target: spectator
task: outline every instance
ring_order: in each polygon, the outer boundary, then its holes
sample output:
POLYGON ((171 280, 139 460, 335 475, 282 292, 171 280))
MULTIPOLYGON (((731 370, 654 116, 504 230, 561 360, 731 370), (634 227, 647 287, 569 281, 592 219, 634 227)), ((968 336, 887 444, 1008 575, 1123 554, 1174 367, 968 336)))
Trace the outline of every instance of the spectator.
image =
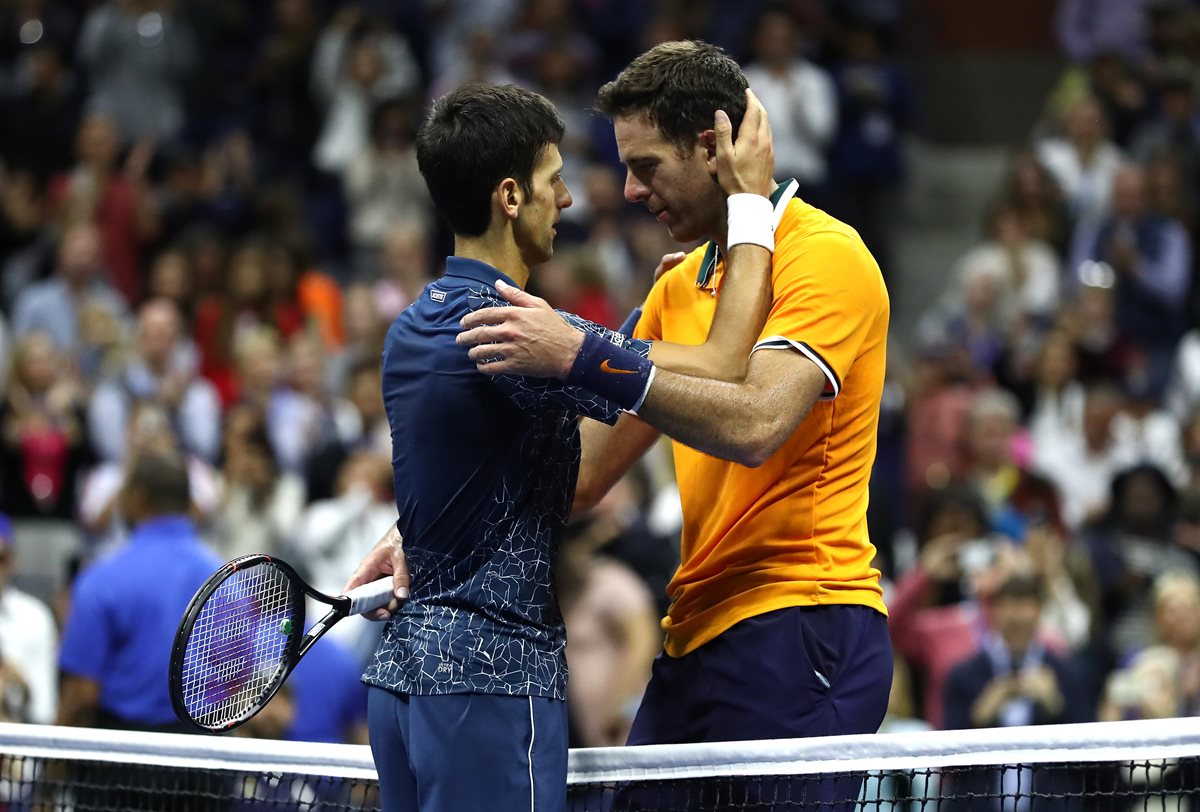
MULTIPOLYGON (((378 369, 382 355, 384 339, 391 322, 380 313, 381 305, 377 298, 378 285, 355 284, 347 288, 342 296, 343 318, 347 333, 345 343, 335 355, 326 358, 326 387, 329 392, 344 392, 357 404, 352 385, 357 370, 365 364, 378 369)), ((375 416, 374 408, 369 418, 360 406, 359 411, 364 415, 364 429, 369 432, 375 416)))
MULTIPOLYGON (((121 461, 110 460, 95 466, 85 479, 80 495, 79 521, 89 533, 93 552, 106 552, 117 547, 126 540, 128 525, 121 511, 121 491, 132 461, 148 453, 181 454, 180 441, 168 413, 161 405, 149 400, 134 402, 129 410, 124 443, 125 452, 121 461)), ((192 502, 191 515, 202 525, 207 523, 217 508, 217 491, 216 472, 206 460, 192 453, 185 456, 192 502)))
POLYGON ((1094 98, 1084 97, 1073 104, 1065 113, 1062 136, 1044 139, 1036 147, 1037 157, 1054 178, 1064 194, 1070 216, 1074 222, 1088 228, 1093 228, 1107 215, 1114 177, 1125 159, 1119 148, 1108 139, 1107 124, 1102 108, 1094 98))
POLYGON ((214 547, 225 560, 252 553, 278 554, 290 538, 305 505, 306 497, 303 479, 296 475, 280 471, 269 442, 262 412, 252 406, 238 406, 227 412, 223 443, 222 463, 219 482, 219 506, 214 517, 211 534, 214 547))
POLYGON ((318 336, 327 350, 336 350, 345 340, 343 318, 342 290, 336 280, 313 267, 310 242, 304 234, 292 233, 267 243, 265 257, 269 291, 276 313, 298 310, 305 330, 318 336))
POLYGON ((1141 465, 1122 472, 1113 479, 1109 511, 1102 520, 1085 526, 1079 536, 1088 551, 1099 582, 1105 642, 1118 657, 1126 656, 1140 649, 1152 633, 1152 614, 1150 588, 1156 578, 1167 572, 1198 573, 1197 566, 1191 556, 1172 543, 1177 494, 1164 474, 1152 465, 1141 465))
MULTIPOLYGON (((58 633, 50 607, 11 584, 17 561, 12 524, 6 515, 0 514, 0 656, 4 673, 0 674, 5 690, 16 684, 23 685, 28 697, 26 714, 15 714, 10 711, 8 721, 25 721, 41 724, 53 724, 57 710, 57 676, 56 657, 58 633)), ((10 689, 0 694, 7 700, 11 695, 10 689)))
POLYGON ((109 0, 91 10, 85 20, 79 42, 79 57, 92 79, 88 108, 112 116, 124 140, 148 139, 153 142, 169 142, 181 133, 185 122, 184 86, 197 62, 196 44, 186 22, 174 13, 169 0, 109 0))
MULTIPOLYGON (((180 248, 173 247, 165 250, 156 257, 150 268, 147 294, 150 299, 164 300, 173 304, 180 319, 180 327, 187 344, 195 351, 194 343, 191 339, 193 333, 192 324, 195 306, 191 263, 186 252, 180 248)), ((198 357, 193 361, 198 364, 198 357)))
POLYGON ((943 687, 952 668, 971 654, 982 617, 981 609, 972 592, 982 586, 985 592, 990 584, 989 569, 996 549, 987 536, 987 520, 984 503, 971 488, 956 483, 943 489, 927 492, 916 529, 920 552, 918 563, 898 580, 894 592, 888 596, 889 627, 896 652, 907 661, 923 688, 921 699, 922 717, 939 729, 943 723, 943 687))
POLYGON ((1044 602, 1044 588, 1033 573, 1016 572, 1004 580, 991 598, 988 629, 977 652, 954 669, 949 676, 945 692, 947 728, 962 729, 1087 721, 1088 710, 1068 700, 1074 677, 1069 664, 1036 641, 1044 602))
POLYGON ((354 254, 355 278, 372 281, 381 275, 379 252, 392 227, 402 221, 426 232, 433 226, 432 204, 417 167, 413 139, 415 132, 415 111, 412 104, 397 100, 381 102, 372 112, 369 144, 350 159, 342 175, 345 191, 351 210, 349 228, 354 254))
MULTIPOLYGON (((390 457, 362 450, 348 457, 337 471, 336 495, 332 498, 313 501, 298 521, 292 546, 315 588, 330 594, 338 594, 346 578, 345 573, 354 571, 358 563, 397 519, 397 514, 391 476, 390 457)), ((364 665, 374 652, 381 629, 380 625, 357 618, 339 624, 330 634, 336 636, 364 665)))
POLYGON ((220 294, 209 296, 198 304, 195 323, 195 338, 200 357, 200 371, 218 390, 223 406, 227 407, 238 399, 241 388, 248 383, 235 372, 235 351, 244 336, 264 327, 273 329, 286 339, 304 329, 304 316, 297 301, 276 298, 272 290, 268 267, 269 251, 263 242, 252 240, 241 244, 230 265, 225 290, 220 294))
POLYGON ((1043 338, 1034 367, 1031 384, 1032 402, 1028 423, 1034 451, 1034 465, 1040 464, 1040 456, 1068 438, 1078 436, 1082 429, 1086 396, 1085 386, 1080 382, 1078 372, 1079 366, 1077 352, 1071 336, 1066 330, 1059 329, 1050 332, 1043 338))
POLYGON ((1036 328, 1048 325, 1058 305, 1061 284, 1059 262, 1050 245, 1032 238, 1026 230, 1025 223, 1016 207, 1001 203, 993 207, 988 216, 985 241, 966 253, 957 263, 956 274, 965 286, 968 280, 984 276, 998 280, 1001 312, 1005 320, 1006 333, 1013 337, 1017 332, 1014 324, 1019 322, 1036 328))
POLYGON ((405 40, 380 22, 366 18, 359 4, 351 4, 342 8, 320 35, 312 65, 312 85, 315 98, 325 110, 324 124, 313 154, 313 163, 322 170, 335 173, 343 170, 354 156, 362 152, 369 144, 371 111, 373 104, 412 93, 418 80, 417 65, 405 40))
MULTIPOLYGON (((1044 600, 1044 586, 1028 572, 1016 572, 1006 578, 991 598, 988 628, 976 653, 952 670, 945 688, 946 723, 952 730, 1054 724, 1088 721, 1092 714, 1073 688, 1077 681, 1070 662, 1046 649, 1036 638, 1044 600)), ((1021 792, 1037 792, 1061 782, 1053 769, 1036 770, 1031 778, 1022 768, 967 770, 954 776, 954 796, 964 799, 968 794, 1013 796, 1021 792)), ((1044 808, 1066 808, 1065 801, 1050 800, 1044 808)), ((969 802, 959 801, 962 808, 969 808, 969 802)))
POLYGON ((1001 194, 1002 203, 1015 209, 1021 219, 1024 230, 1029 239, 1050 245, 1059 257, 1064 257, 1069 239, 1068 214, 1062 190, 1055 179, 1030 151, 1020 151, 1013 159, 1006 182, 1001 194))
POLYGON ((147 174, 155 148, 150 142, 140 142, 130 149, 123 166, 118 166, 120 147, 115 123, 103 113, 93 113, 83 120, 76 139, 77 162, 70 170, 51 179, 46 190, 50 211, 64 228, 79 222, 90 222, 98 227, 102 236, 103 265, 109 281, 131 304, 140 301, 142 286, 140 267, 140 252, 144 244, 158 234, 159 221, 147 174))
POLYGON ((804 57, 805 36, 793 15, 781 8, 769 8, 759 17, 754 34, 754 62, 746 71, 747 80, 770 115, 777 177, 795 177, 801 184, 798 194, 813 205, 821 206, 825 197, 824 185, 827 179, 826 152, 838 121, 837 98, 832 80, 824 69, 804 57))
POLYGON ((1031 471, 1017 456, 1017 433, 1020 427, 1019 405, 1014 396, 1003 390, 993 389, 979 392, 975 397, 968 418, 968 445, 970 478, 987 504, 991 529, 1022 542, 1029 524, 1047 522, 1056 526, 1061 525, 1058 495, 1049 481, 1031 471))
POLYGON ((1113 383, 1123 380, 1134 363, 1137 353, 1136 348, 1117 326, 1117 308, 1114 286, 1115 278, 1111 268, 1099 263, 1087 265, 1080 277, 1081 284, 1074 302, 1069 303, 1060 313, 1059 322, 1071 336, 1075 345, 1079 366, 1079 378, 1086 384, 1101 382, 1113 383))
POLYGON ((1153 605, 1156 643, 1138 652, 1128 666, 1115 672, 1110 676, 1100 714, 1102 720, 1167 718, 1200 715, 1200 583, 1194 574, 1167 572, 1157 578, 1153 587, 1153 605))
POLYGON ((364 429, 360 417, 351 403, 339 396, 331 396, 327 390, 323 350, 318 339, 299 335, 288 347, 287 385, 272 398, 267 416, 267 429, 272 448, 282 470, 304 475, 309 486, 309 498, 324 498, 332 492, 327 472, 312 469, 310 461, 328 447, 346 448, 361 439, 364 429))
POLYGON ((1113 477, 1127 466, 1127 459, 1121 448, 1115 424, 1126 400, 1120 391, 1110 384, 1094 384, 1086 390, 1076 424, 1071 427, 1060 423, 1057 427, 1045 416, 1034 436, 1033 465, 1054 483, 1061 495, 1064 523, 1073 530, 1102 519, 1110 507, 1109 500, 1113 477))
POLYGON ((195 591, 222 564, 201 541, 187 516, 191 503, 186 468, 179 457, 161 454, 148 454, 133 461, 122 496, 123 511, 134 528, 130 544, 84 570, 76 580, 58 662, 63 673, 58 720, 60 724, 161 731, 181 730, 167 692, 167 666, 178 623, 195 591))
POLYGON ((1180 223, 1155 216, 1146 207, 1144 173, 1135 166, 1124 166, 1112 177, 1112 213, 1093 226, 1082 225, 1076 230, 1072 254, 1075 268, 1088 260, 1105 263, 1115 271, 1116 318, 1118 326, 1146 356, 1150 386, 1157 396, 1166 383, 1172 351, 1183 332, 1185 309, 1191 278, 1192 247, 1188 234, 1180 223))
POLYGON ((78 480, 92 459, 82 392, 49 339, 41 333, 32 333, 19 342, 14 352, 13 371, 4 394, 0 398, 0 511, 19 518, 74 518, 78 496, 78 480))
POLYGON ((55 276, 25 289, 16 300, 13 313, 13 331, 19 339, 35 331, 43 333, 52 339, 58 351, 70 357, 81 348, 81 317, 83 308, 90 302, 98 303, 122 321, 126 317, 127 307, 121 296, 100 278, 102 248, 100 232, 92 225, 78 224, 65 230, 58 250, 55 276))
POLYGON ((170 424, 178 434, 179 447, 187 454, 194 454, 210 462, 215 461, 219 447, 220 403, 216 391, 209 382, 196 376, 194 350, 183 338, 179 313, 173 303, 164 299, 148 301, 139 311, 136 350, 134 355, 113 378, 103 382, 94 392, 89 408, 89 426, 98 454, 105 460, 118 461, 124 458, 124 431, 134 404, 143 401, 156 402, 166 411, 170 424))

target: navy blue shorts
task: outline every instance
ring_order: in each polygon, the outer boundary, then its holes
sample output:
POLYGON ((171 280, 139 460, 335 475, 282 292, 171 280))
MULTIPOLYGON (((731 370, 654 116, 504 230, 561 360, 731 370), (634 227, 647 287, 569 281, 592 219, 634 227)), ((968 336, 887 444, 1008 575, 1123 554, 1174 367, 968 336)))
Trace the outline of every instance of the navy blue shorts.
POLYGON ((379 778, 384 812, 461 812, 465 810, 495 810, 499 812, 564 812, 566 805, 567 735, 566 702, 538 697, 462 694, 430 696, 400 695, 372 686, 368 700, 368 719, 371 747, 379 778))
MULTIPOLYGON (((885 616, 870 608, 851 604, 784 608, 745 620, 680 659, 659 655, 627 741, 633 745, 810 737, 877 732, 887 709, 893 670, 892 649, 885 616)), ((798 780, 788 787, 770 787, 773 797, 837 804, 857 796, 860 778, 817 787, 810 781, 798 780)), ((746 791, 754 793, 762 791, 751 786, 746 791)))

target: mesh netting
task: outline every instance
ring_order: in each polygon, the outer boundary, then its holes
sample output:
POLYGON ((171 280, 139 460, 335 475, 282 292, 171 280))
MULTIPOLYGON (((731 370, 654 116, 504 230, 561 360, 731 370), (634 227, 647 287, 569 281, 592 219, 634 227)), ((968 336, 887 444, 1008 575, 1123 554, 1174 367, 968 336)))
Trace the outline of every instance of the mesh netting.
MULTIPOLYGON (((1036 812, 1040 810, 1200 812, 1200 724, 1177 720, 956 732, 571 751, 567 807, 570 812, 693 812, 727 810, 844 810, 1036 812)), ((0 810, 113 812, 131 810, 380 810, 380 797, 369 750, 361 747, 8 725, 0 725, 0 810)))

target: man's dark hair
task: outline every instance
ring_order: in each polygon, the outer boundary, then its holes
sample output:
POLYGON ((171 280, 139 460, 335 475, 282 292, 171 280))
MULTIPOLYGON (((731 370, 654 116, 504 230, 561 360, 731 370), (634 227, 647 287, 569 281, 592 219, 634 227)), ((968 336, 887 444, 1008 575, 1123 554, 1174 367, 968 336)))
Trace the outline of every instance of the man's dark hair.
POLYGON ((527 194, 531 194, 533 169, 547 147, 560 142, 564 133, 563 120, 551 103, 538 94, 515 86, 472 83, 460 87, 435 101, 417 136, 416 147, 418 165, 436 207, 456 235, 479 236, 487 231, 491 220, 490 195, 504 178, 514 178, 527 194))
POLYGON ((1010 575, 1000 584, 993 596, 994 599, 1008 598, 1013 599, 1032 599, 1042 603, 1045 598, 1045 589, 1042 580, 1035 574, 1028 572, 1018 572, 1010 575))
POLYGON ((657 127, 664 137, 682 150, 690 147, 702 131, 713 128, 715 111, 720 109, 726 112, 736 133, 745 114, 747 80, 740 66, 719 47, 700 41, 675 41, 660 44, 635 59, 612 81, 600 88, 595 108, 608 118, 643 114, 657 127))
POLYGON ((190 486, 185 460, 177 453, 143 452, 136 454, 126 478, 125 488, 137 493, 140 497, 143 508, 152 515, 165 515, 187 513, 191 506, 190 486))

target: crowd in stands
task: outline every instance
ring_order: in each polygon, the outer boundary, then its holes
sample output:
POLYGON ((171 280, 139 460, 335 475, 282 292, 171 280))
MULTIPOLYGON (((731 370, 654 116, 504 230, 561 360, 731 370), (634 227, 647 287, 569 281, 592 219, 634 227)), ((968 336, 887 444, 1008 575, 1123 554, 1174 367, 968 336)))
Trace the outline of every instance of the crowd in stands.
MULTIPOLYGON (((740 60, 772 119, 778 177, 798 178, 803 196, 859 229, 895 291, 903 286, 892 245, 915 102, 895 51, 902 39, 900 3, 859 0, 724 3, 671 0, 203 0, 5 0, 0 8, 0 504, 0 718, 45 723, 60 719, 57 638, 70 624, 75 580, 131 543, 126 483, 139 460, 173 455, 183 463, 198 537, 220 559, 261 551, 289 559, 320 589, 334 593, 394 518, 389 433, 380 395, 380 347, 389 323, 436 274, 451 245, 417 173, 412 138, 430 99, 467 80, 517 81, 550 97, 567 121, 564 175, 576 202, 564 214, 554 259, 536 271, 531 287, 557 306, 615 327, 645 295, 660 257, 676 248, 660 225, 626 202, 610 124, 589 112, 595 89, 640 51, 662 40, 697 37, 718 43, 740 60)), ((979 243, 951 265, 946 292, 890 361, 870 515, 898 659, 890 730, 1200 714, 1200 309, 1193 245, 1200 226, 1200 10, 1192 3, 1137 0, 1097 4, 1060 0, 1056 24, 1067 68, 983 218, 979 243)), ((668 457, 655 453, 568 534, 560 559, 560 594, 570 642, 573 745, 620 744, 658 645, 679 522, 668 457)), ((340 674, 337 702, 302 670, 256 734, 361 742, 365 695, 356 678, 379 629, 364 621, 338 625, 310 670, 340 674)))

